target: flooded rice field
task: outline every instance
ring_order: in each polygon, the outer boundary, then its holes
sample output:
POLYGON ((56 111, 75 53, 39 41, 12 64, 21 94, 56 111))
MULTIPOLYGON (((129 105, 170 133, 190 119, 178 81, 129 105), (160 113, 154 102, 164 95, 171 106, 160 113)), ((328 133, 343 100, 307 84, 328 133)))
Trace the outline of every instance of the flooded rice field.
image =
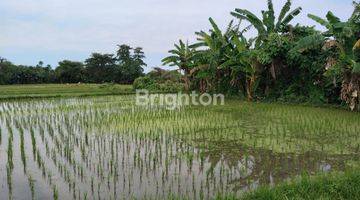
POLYGON ((271 104, 260 104, 237 101, 227 101, 225 106, 213 106, 209 107, 191 106, 175 110, 169 110, 159 107, 138 107, 134 105, 134 96, 107 96, 102 97, 59 99, 27 100, 0 102, 0 189, 1 199, 163 199, 171 197, 198 199, 207 199, 224 194, 233 194, 237 195, 262 185, 273 185, 305 173, 312 174, 333 171, 341 171, 359 164, 360 146, 360 115, 340 110, 271 104))

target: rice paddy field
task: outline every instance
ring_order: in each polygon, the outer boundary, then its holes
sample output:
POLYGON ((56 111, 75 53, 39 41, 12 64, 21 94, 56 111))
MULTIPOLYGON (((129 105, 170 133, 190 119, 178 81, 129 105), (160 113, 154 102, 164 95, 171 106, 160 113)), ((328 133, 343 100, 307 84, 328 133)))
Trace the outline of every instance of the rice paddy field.
POLYGON ((248 103, 236 100, 227 100, 225 106, 189 106, 170 111, 160 106, 140 107, 134 105, 135 95, 124 96, 111 96, 10 100, 0 102, 0 189, 1 199, 164 199, 172 198, 187 199, 211 199, 229 195, 240 198, 245 193, 263 186, 275 186, 305 173, 311 175, 346 171, 360 166, 360 114, 337 109, 261 103, 248 103))
POLYGON ((86 96, 93 96, 110 95, 129 94, 134 93, 131 85, 107 84, 30 84, 26 85, 0 85, 0 100, 11 99, 37 98, 54 97, 63 97, 86 96))

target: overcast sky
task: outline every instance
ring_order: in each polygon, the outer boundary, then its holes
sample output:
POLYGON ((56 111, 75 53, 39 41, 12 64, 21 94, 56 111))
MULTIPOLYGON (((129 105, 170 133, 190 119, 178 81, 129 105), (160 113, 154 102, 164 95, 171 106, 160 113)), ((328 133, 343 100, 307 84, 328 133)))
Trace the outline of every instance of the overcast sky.
MULTIPOLYGON (((147 57, 146 61, 150 67, 160 66, 162 58, 167 55, 167 51, 172 48, 174 42, 180 39, 194 41, 194 31, 209 30, 208 17, 212 17, 216 20, 220 27, 225 28, 227 24, 232 18, 229 13, 236 8, 245 8, 257 13, 266 8, 266 0, 34 0, 1 0, 0 5, 0 56, 8 59, 16 64, 35 65, 41 60, 46 64, 51 64, 54 68, 60 60, 67 59, 79 61, 83 61, 93 52, 114 53, 117 44, 126 44, 143 47, 147 57)), ((324 16, 329 9, 343 19, 348 19, 353 9, 351 0, 293 0, 293 8, 302 5, 303 13, 292 23, 315 25, 305 14, 312 13, 320 16, 324 16)), ((278 15, 285 0, 273 0, 278 15)))

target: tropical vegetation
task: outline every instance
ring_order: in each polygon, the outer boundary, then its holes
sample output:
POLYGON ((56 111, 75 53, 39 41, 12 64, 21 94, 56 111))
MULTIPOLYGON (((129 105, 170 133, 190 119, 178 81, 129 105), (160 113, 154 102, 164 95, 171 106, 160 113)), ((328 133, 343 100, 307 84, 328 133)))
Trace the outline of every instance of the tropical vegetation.
POLYGON ((57 67, 54 69, 49 65, 45 66, 41 60, 36 66, 30 66, 16 65, 5 59, 4 58, 0 59, 0 85, 19 84, 33 84, 56 83, 114 83, 131 84, 137 78, 143 75, 143 67, 147 66, 144 60, 145 56, 141 47, 134 48, 134 49, 127 45, 119 45, 116 54, 108 54, 94 53, 87 59, 83 62, 72 61, 68 60, 60 61, 57 67))
POLYGON ((276 17, 272 1, 268 0, 267 10, 262 10, 262 16, 258 17, 249 10, 237 8, 230 14, 236 19, 230 22, 226 30, 222 32, 214 20, 210 18, 211 29, 207 32, 203 31, 196 32, 198 42, 194 44, 185 43, 180 40, 179 44, 175 44, 175 49, 169 51, 170 55, 162 60, 165 65, 177 66, 184 74, 184 82, 186 90, 194 89, 203 92, 219 92, 244 96, 250 101, 259 100, 297 102, 307 102, 319 104, 331 104, 348 105, 351 110, 360 110, 360 102, 360 6, 359 2, 353 2, 354 10, 350 18, 346 21, 342 21, 329 10, 325 20, 312 14, 307 15, 328 30, 320 31, 311 26, 306 26, 299 24, 294 25, 290 23, 302 12, 302 7, 291 9, 292 4, 291 0, 287 0, 280 13, 276 17), (256 29, 257 35, 250 38, 245 35, 251 29, 256 29))
POLYGON ((136 79, 133 84, 133 87, 135 90, 140 89, 144 89, 148 90, 152 92, 176 92, 185 90, 185 85, 182 80, 184 80, 184 76, 179 72, 176 70, 166 70, 159 68, 156 67, 151 71, 144 76, 136 79))

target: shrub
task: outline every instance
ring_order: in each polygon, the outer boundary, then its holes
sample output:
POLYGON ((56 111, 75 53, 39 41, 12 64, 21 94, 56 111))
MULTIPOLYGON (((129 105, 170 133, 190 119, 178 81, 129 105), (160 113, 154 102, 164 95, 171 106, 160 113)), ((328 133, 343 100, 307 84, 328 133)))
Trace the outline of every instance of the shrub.
POLYGON ((157 92, 178 92, 183 90, 184 89, 184 85, 181 81, 181 76, 182 76, 179 72, 175 71, 171 71, 159 69, 160 68, 154 68, 156 69, 150 72, 146 75, 146 76, 138 78, 134 81, 133 86, 134 89, 146 89, 150 91, 157 92))

